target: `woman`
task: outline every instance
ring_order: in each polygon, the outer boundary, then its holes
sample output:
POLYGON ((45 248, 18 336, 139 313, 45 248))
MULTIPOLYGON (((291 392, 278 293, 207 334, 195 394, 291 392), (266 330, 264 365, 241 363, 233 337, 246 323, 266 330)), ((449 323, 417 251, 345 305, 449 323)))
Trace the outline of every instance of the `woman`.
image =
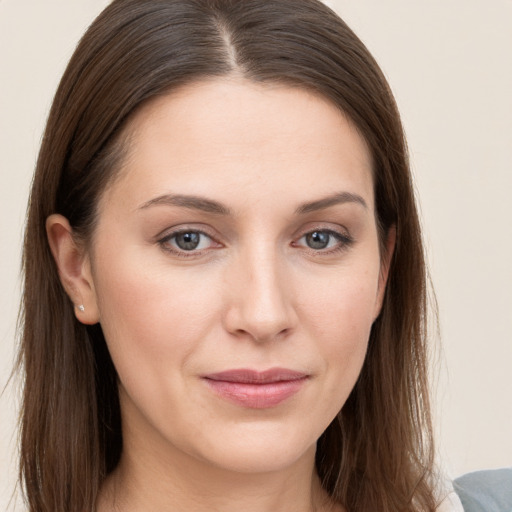
POLYGON ((420 230, 413 197, 403 133, 393 98, 376 62, 349 28, 323 4, 309 0, 185 0, 115 0, 90 27, 72 58, 56 94, 39 157, 31 197, 25 243, 24 327, 21 358, 26 373, 22 425, 21 470, 30 511, 233 510, 280 510, 414 511, 435 510, 442 497, 435 490, 426 370, 425 275, 420 230))

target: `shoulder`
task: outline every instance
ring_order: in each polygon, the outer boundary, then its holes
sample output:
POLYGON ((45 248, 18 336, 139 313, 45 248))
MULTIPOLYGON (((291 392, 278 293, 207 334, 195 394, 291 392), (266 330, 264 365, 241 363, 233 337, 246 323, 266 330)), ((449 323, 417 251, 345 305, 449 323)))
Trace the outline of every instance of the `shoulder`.
POLYGON ((453 483, 455 491, 459 496, 464 508, 465 512, 508 512, 512 511, 512 467, 503 469, 478 471, 466 474, 456 479, 453 483))

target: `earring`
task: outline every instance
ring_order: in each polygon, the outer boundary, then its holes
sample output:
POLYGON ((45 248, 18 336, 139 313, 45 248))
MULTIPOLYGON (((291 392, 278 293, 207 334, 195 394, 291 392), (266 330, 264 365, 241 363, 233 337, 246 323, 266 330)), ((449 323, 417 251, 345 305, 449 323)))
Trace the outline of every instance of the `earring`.
POLYGON ((80 312, 84 312, 85 310, 85 308, 83 304, 78 305, 77 307, 80 312))

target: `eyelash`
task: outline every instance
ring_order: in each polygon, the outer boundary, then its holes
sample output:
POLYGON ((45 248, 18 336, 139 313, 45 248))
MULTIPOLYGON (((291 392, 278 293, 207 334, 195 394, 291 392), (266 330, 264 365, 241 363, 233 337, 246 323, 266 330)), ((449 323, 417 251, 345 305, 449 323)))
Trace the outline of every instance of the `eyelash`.
MULTIPOLYGON (((329 229, 324 229, 320 228, 311 230, 303 234, 298 240, 301 240, 305 238, 309 235, 316 233, 321 233, 326 234, 333 238, 338 242, 335 247, 327 249, 316 249, 306 246, 302 246, 309 252, 314 255, 321 255, 325 256, 334 254, 342 252, 350 248, 354 243, 354 239, 350 235, 333 230, 329 229)), ((296 246, 296 241, 293 245, 296 246)))
POLYGON ((158 242, 162 249, 173 254, 174 255, 183 258, 191 258, 201 256, 205 250, 190 250, 190 251, 170 246, 170 242, 177 237, 182 234, 190 234, 194 233, 208 238, 215 242, 214 237, 202 230, 198 229, 188 229, 180 229, 172 232, 160 239, 158 242))
MULTIPOLYGON (((309 235, 316 233, 323 233, 337 240, 336 246, 327 250, 323 249, 315 249, 307 246, 299 245, 295 241, 291 245, 295 247, 302 247, 308 251, 311 255, 321 255, 326 256, 342 252, 350 248, 353 244, 354 240, 350 235, 333 230, 320 228, 310 230, 301 235, 298 241, 302 240, 309 235)), ((193 249, 189 251, 169 245, 172 240, 182 234, 197 234, 209 238, 214 243, 221 244, 215 241, 214 237, 204 231, 197 229, 179 229, 168 234, 158 240, 158 243, 163 250, 181 258, 188 258, 199 257, 203 255, 204 251, 209 249, 197 250, 193 249)))

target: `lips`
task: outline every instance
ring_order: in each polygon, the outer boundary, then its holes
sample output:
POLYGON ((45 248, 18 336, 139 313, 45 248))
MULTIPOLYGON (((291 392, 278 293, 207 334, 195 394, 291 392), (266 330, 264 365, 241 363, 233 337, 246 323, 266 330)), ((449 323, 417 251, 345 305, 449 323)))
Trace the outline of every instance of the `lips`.
POLYGON ((273 368, 261 372, 248 369, 235 369, 206 375, 202 377, 211 390, 223 398, 240 406, 257 409, 261 409, 275 407, 299 392, 309 378, 307 374, 284 368, 273 368))

